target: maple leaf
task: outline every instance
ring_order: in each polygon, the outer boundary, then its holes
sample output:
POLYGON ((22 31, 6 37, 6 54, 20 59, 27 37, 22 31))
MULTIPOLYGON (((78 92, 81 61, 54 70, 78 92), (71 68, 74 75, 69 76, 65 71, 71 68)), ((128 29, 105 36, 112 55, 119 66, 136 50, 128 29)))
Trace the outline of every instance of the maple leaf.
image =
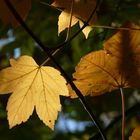
MULTIPOLYGON (((82 58, 76 68, 76 72, 73 74, 74 82, 79 90, 84 94, 82 95, 89 95, 96 96, 120 88, 140 88, 140 40, 139 35, 140 37, 140 31, 128 30, 120 30, 104 43, 104 50, 103 50, 92 52, 82 58)), ((131 28, 137 28, 139 27, 131 23, 127 23, 124 27, 131 28)), ((71 97, 77 97, 73 90, 72 90, 70 86, 69 87, 71 97)))
POLYGON ((132 133, 132 136, 129 137, 129 140, 139 140, 140 138, 140 126, 137 126, 132 133))
MULTIPOLYGON (((0 18, 3 22, 5 24, 11 23, 13 27, 16 27, 18 24, 15 18, 12 14, 10 10, 8 8, 4 1, 5 0, 0 0, 0 18)), ((9 1, 14 5, 14 7, 17 11, 21 17, 25 19, 28 14, 29 11, 31 7, 31 0, 13 0, 9 1)))
MULTIPOLYGON (((81 28, 83 25, 83 21, 86 22, 90 16, 93 10, 96 6, 96 1, 94 0, 74 0, 73 9, 73 13, 72 11, 73 16, 72 17, 72 21, 71 26, 75 25, 78 21, 81 28)), ((71 15, 70 15, 72 0, 55 0, 52 4, 53 6, 58 7, 64 9, 64 11, 60 14, 58 24, 58 33, 62 32, 64 29, 68 28, 70 23, 70 19, 71 15)), ((93 29, 89 26, 87 26, 83 31, 84 34, 87 39, 89 32, 93 29)), ((96 19, 96 14, 94 14, 93 19, 92 17, 89 23, 89 25, 93 25, 95 23, 96 19)))
POLYGON ((10 128, 11 128, 16 125, 21 123, 27 121, 27 120, 33 112, 35 106, 35 108, 37 113, 40 119, 47 125, 51 128, 53 129, 54 128, 54 124, 57 117, 58 111, 62 110, 61 109, 59 95, 68 96, 68 90, 67 88, 65 79, 60 75, 60 72, 52 67, 46 66, 38 66, 31 56, 22 56, 17 60, 11 59, 10 61, 11 67, 4 69, 0 72, 0 94, 5 94, 11 92, 13 92, 8 101, 7 107, 8 113, 8 119, 10 128))

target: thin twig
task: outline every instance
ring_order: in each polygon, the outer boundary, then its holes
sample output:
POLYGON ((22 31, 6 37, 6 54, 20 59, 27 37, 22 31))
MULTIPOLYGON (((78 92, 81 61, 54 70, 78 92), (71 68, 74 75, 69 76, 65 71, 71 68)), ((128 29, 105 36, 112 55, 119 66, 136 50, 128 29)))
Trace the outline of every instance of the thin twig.
POLYGON ((125 140, 125 102, 124 95, 123 88, 120 88, 121 97, 122 107, 122 140, 125 140))
POLYGON ((62 12, 63 10, 52 5, 47 3, 48 2, 39 2, 42 4, 50 7, 54 9, 56 9, 62 12))
POLYGON ((102 28, 106 29, 119 30, 126 30, 127 31, 132 30, 136 30, 140 31, 140 28, 133 28, 119 27, 114 27, 102 25, 94 25, 91 27, 96 28, 102 28))
POLYGON ((4 1, 7 6, 11 12, 15 17, 18 22, 23 28, 34 40, 44 51, 48 57, 49 57, 58 68, 63 75, 66 79, 69 84, 70 84, 72 88, 76 93, 80 100, 83 106, 87 112, 91 119, 93 123, 96 127, 101 135, 102 139, 105 140, 106 140, 106 137, 103 132, 101 127, 93 113, 90 107, 86 101, 84 97, 79 90, 72 81, 69 77, 65 72, 63 69, 57 62, 51 54, 49 48, 45 47, 44 45, 34 33, 33 33, 22 19, 10 1, 11 0, 6 0, 4 1))
MULTIPOLYGON (((70 12, 70 17, 69 26, 67 31, 66 38, 64 42, 67 42, 69 38, 71 25, 72 23, 73 9, 74 4, 74 0, 72 0, 70 12)), ((58 53, 60 49, 55 50, 52 54, 54 56, 56 53, 57 55, 57 51, 58 53)), ((43 64, 47 63, 50 59, 51 58, 47 58, 43 63, 43 64)), ((42 64, 41 63, 41 65, 42 65, 42 64)))
POLYGON ((68 28, 66 37, 65 42, 67 42, 69 38, 70 32, 72 21, 73 12, 74 0, 72 0, 71 5, 70 14, 69 27, 68 28))
MULTIPOLYGON (((139 112, 140 114, 140 108, 139 110, 140 106, 140 103, 138 103, 136 104, 130 108, 126 111, 125 112, 125 116, 127 117, 131 115, 132 114, 133 115, 137 115, 135 114, 139 112)), ((114 118, 114 119, 104 130, 104 131, 106 134, 110 131, 109 130, 113 128, 115 124, 119 122, 122 118, 122 114, 118 116, 114 118)), ((97 134, 93 136, 88 140, 97 140, 99 137, 100 136, 98 132, 97 134)))

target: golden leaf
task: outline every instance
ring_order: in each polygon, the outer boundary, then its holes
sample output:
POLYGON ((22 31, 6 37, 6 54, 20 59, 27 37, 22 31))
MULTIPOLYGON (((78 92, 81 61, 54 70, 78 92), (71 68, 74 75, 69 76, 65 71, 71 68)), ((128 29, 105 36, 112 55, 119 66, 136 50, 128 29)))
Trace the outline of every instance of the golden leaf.
MULTIPOLYGON (((92 52, 82 58, 76 68, 76 72, 73 74, 74 82, 79 89, 82 93, 84 95, 89 95, 96 96, 120 88, 140 88, 140 40, 139 35, 140 37, 140 31, 132 30, 120 30, 104 43, 104 50, 96 51, 97 52, 92 52)), ((139 27, 131 23, 128 24, 124 27, 131 28, 137 28, 139 27)), ((73 90, 72 90, 70 86, 69 87, 71 97, 77 97, 73 90)))
POLYGON ((137 126, 134 130, 132 134, 133 135, 129 137, 129 140, 140 140, 140 126, 137 126))
MULTIPOLYGON (((78 21, 81 28, 83 25, 82 21, 86 22, 91 15, 92 12, 96 5, 96 1, 94 0, 74 0, 73 9, 72 15, 73 14, 72 19, 72 24, 71 26, 75 25, 78 21)), ((58 33, 62 32, 65 29, 69 27, 70 21, 70 17, 71 15, 70 15, 72 0, 55 0, 52 4, 53 6, 58 7, 64 9, 64 11, 60 14, 58 24, 58 33)), ((93 29, 89 26, 87 26, 83 31, 84 34, 87 39, 89 32, 93 29)), ((96 19, 96 12, 93 17, 91 19, 89 23, 89 25, 93 25, 95 23, 96 19)))
MULTIPOLYGON (((0 3, 0 18, 3 22, 5 24, 11 23, 13 27, 16 27, 18 24, 15 18, 12 14, 10 10, 8 8, 4 1, 5 0, 1 0, 0 3)), ((19 13, 21 17, 25 19, 31 7, 31 0, 12 0, 10 1, 16 9, 18 13, 19 13)))
MULTIPOLYGON (((69 27, 69 24, 70 14, 69 14, 66 12, 62 12, 59 17, 58 24, 58 33, 60 33, 64 30, 66 30, 64 29, 69 27)), ((71 26, 75 25, 78 21, 78 19, 73 16, 71 26)))
POLYGON ((58 111, 62 110, 61 109, 59 95, 68 96, 68 90, 67 88, 65 79, 60 75, 60 72, 52 67, 46 66, 38 66, 31 56, 22 56, 17 60, 11 59, 10 61, 11 67, 9 67, 5 69, 0 72, 0 94, 5 94, 11 92, 13 92, 8 101, 7 109, 8 111, 8 119, 10 128, 11 128, 16 125, 21 123, 27 121, 30 116, 33 112, 35 106, 35 108, 37 113, 40 119, 47 125, 51 128, 53 129, 54 128, 54 124, 57 117, 58 111))

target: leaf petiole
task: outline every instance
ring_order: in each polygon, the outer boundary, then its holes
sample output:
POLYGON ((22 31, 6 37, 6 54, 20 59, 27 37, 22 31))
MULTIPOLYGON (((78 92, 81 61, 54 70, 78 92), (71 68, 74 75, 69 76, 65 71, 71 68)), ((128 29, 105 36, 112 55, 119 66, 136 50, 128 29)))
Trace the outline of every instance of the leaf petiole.
POLYGON ((125 140, 125 100, 124 95, 123 88, 120 88, 121 97, 122 107, 122 140, 125 140))

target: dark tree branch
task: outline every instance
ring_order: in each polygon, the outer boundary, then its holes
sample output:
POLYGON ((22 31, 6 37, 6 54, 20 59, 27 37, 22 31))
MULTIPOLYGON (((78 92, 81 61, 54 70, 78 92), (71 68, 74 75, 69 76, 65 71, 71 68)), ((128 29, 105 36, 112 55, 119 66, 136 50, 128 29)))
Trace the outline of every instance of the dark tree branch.
POLYGON ((49 48, 45 47, 44 45, 34 33, 33 33, 22 19, 10 1, 11 0, 4 0, 4 1, 11 12, 15 17, 18 22, 23 28, 34 40, 40 47, 41 48, 43 49, 46 54, 53 62, 58 68, 72 88, 76 93, 80 100, 83 106, 87 112, 91 119, 93 123, 97 128, 103 140, 106 140, 106 136, 104 134, 100 125, 97 120, 97 119, 94 115, 91 109, 86 101, 84 97, 79 90, 72 81, 62 68, 57 62, 51 54, 49 48))

